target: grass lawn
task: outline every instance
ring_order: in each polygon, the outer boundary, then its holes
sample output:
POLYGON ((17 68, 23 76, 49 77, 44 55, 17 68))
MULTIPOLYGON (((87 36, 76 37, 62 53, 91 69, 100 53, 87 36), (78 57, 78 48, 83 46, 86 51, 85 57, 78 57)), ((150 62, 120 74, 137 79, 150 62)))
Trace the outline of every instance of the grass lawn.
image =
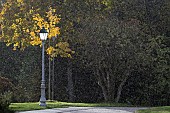
POLYGON ((37 110, 44 109, 58 108, 69 107, 119 107, 130 106, 126 104, 116 103, 76 103, 60 102, 55 101, 53 102, 47 102, 47 107, 41 107, 39 106, 39 102, 35 102, 23 103, 12 103, 9 107, 10 110, 17 111, 37 110))
POLYGON ((170 113, 170 106, 165 106, 161 107, 155 107, 148 109, 143 110, 139 110, 138 113, 170 113))

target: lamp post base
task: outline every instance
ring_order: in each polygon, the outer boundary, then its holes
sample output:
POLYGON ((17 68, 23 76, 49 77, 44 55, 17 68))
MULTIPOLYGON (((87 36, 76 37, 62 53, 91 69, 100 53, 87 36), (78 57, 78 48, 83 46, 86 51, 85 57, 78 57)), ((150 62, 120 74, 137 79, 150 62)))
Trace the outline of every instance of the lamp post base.
POLYGON ((45 107, 46 107, 46 98, 45 97, 41 97, 40 100, 40 104, 38 105, 45 107))
POLYGON ((45 90, 45 81, 42 81, 41 86, 41 91, 40 104, 38 105, 43 106, 45 107, 46 105, 45 90))
POLYGON ((43 107, 46 107, 46 102, 40 102, 40 104, 39 105, 43 107))

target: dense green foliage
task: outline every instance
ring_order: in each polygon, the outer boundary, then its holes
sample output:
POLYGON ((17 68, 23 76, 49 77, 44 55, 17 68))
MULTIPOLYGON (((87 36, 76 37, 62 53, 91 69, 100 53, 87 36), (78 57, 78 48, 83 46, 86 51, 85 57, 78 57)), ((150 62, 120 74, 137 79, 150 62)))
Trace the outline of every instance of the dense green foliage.
MULTIPOLYGON (((59 24, 60 30, 60 35, 57 36, 57 39, 51 42, 51 47, 55 43, 63 40, 69 43, 71 48, 75 53, 71 59, 58 57, 54 58, 54 69, 49 73, 54 73, 53 86, 54 99, 61 101, 90 102, 100 102, 104 101, 109 102, 122 102, 135 105, 144 105, 153 106, 170 105, 170 34, 170 0, 97 0, 56 0, 51 0, 46 5, 56 9, 56 14, 60 14, 61 19, 59 24)), ((13 51, 11 46, 7 47, 2 41, 0 44, 0 74, 7 78, 9 78, 14 85, 15 91, 12 101, 15 102, 38 101, 40 93, 41 65, 41 48, 29 46, 23 51, 13 51)), ((48 70, 49 66, 48 61, 48 56, 47 54, 45 60, 46 72, 46 82, 48 87, 48 82, 49 74, 48 70)), ((38 0, 33 4, 27 3, 30 5, 36 6, 42 0, 38 0)), ((46 9, 42 1, 42 5, 41 9, 46 9)))

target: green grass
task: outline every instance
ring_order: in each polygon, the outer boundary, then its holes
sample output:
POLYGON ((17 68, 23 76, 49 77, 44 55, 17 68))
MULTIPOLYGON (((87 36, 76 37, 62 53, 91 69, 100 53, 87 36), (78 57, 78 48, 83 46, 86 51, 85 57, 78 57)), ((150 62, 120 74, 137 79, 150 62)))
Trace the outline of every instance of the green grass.
POLYGON ((165 106, 161 107, 155 107, 148 109, 143 110, 139 110, 138 113, 170 113, 170 106, 165 106))
POLYGON ((17 111, 24 111, 35 110, 46 109, 57 108, 72 107, 114 107, 112 106, 117 107, 121 107, 128 106, 127 104, 117 103, 76 103, 60 102, 55 101, 53 102, 47 102, 47 107, 43 107, 39 106, 39 102, 35 102, 23 103, 12 103, 9 107, 10 110, 17 111))

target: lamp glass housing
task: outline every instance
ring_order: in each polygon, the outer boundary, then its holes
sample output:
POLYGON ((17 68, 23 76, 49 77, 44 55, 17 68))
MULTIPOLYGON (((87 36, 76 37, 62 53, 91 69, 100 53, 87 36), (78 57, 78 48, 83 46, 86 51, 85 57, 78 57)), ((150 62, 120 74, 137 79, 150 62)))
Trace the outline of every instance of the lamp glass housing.
POLYGON ((48 33, 44 27, 40 30, 40 34, 39 32, 40 36, 40 38, 42 41, 47 40, 47 37, 48 33))

